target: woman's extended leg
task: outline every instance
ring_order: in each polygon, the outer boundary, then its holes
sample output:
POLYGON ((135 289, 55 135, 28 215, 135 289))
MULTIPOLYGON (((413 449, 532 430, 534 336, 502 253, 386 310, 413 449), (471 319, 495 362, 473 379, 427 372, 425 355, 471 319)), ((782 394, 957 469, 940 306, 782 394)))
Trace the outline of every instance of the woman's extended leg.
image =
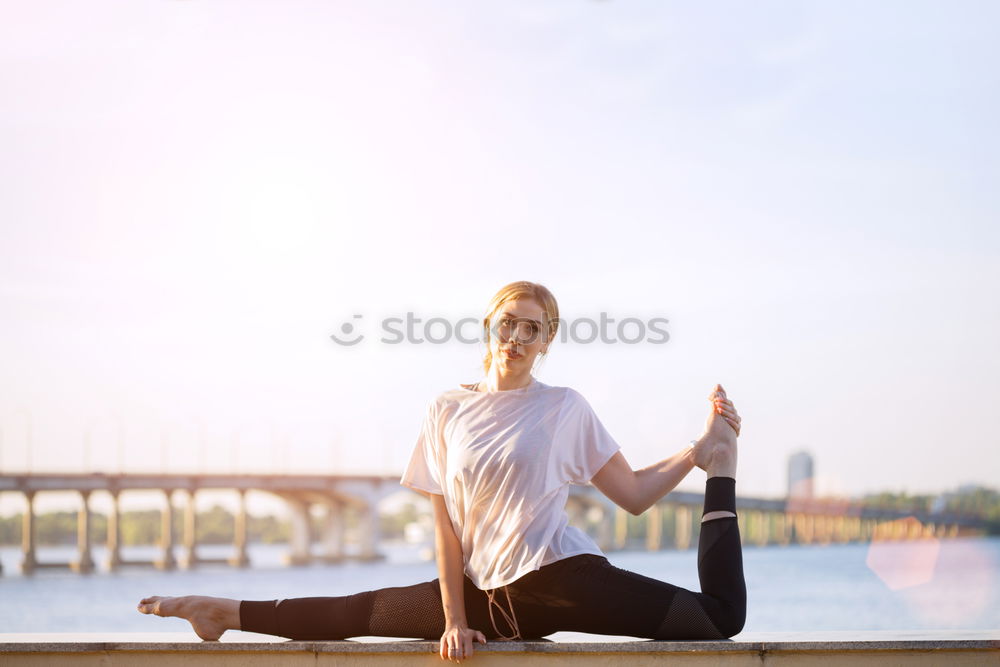
MULTIPOLYGON (((167 598, 153 597, 143 599, 137 608, 143 613, 186 618, 201 639, 216 641, 228 628, 284 637, 297 640, 333 640, 359 636, 376 636, 439 639, 444 632, 445 625, 439 579, 407 586, 382 588, 339 597, 311 597, 256 601, 197 596, 187 596, 167 598)), ((496 635, 489 626, 487 597, 465 576, 464 594, 470 627, 481 630, 488 638, 496 635)))
POLYGON ((313 597, 263 601, 242 601, 240 605, 241 630, 281 636, 301 640, 326 640, 373 635, 377 636, 440 639, 445 626, 439 581, 435 580, 407 586, 383 588, 339 597, 313 597))

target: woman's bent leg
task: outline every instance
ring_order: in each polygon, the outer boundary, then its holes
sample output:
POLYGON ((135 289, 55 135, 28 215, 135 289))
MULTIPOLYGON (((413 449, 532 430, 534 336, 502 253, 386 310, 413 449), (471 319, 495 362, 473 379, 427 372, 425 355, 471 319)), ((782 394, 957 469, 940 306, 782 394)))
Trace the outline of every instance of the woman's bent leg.
POLYGON ((243 600, 240 605, 241 630, 285 637, 298 640, 330 640, 372 635, 377 636, 437 639, 444 633, 444 620, 439 581, 435 580, 409 586, 384 588, 338 597, 312 597, 262 601, 243 600))
MULTIPOLYGON (((438 639, 443 635, 445 625, 439 579, 408 586, 383 588, 340 597, 311 597, 261 601, 224 599, 205 596, 149 597, 139 602, 138 609, 141 613, 186 618, 200 637, 207 640, 217 640, 226 630, 233 629, 272 635, 298 640, 331 640, 368 635, 411 638, 438 639)), ((483 631, 490 638, 497 634, 489 629, 489 611, 486 594, 464 576, 464 596, 469 627, 483 631)))
POLYGON ((699 538, 698 557, 698 570, 701 594, 680 588, 672 600, 666 616, 657 632, 658 638, 678 638, 693 632, 708 638, 714 632, 718 638, 731 637, 741 631, 745 623, 747 594, 742 563, 742 549, 735 509, 735 478, 717 476, 707 478, 703 516, 715 512, 732 513, 733 516, 723 516, 702 522, 699 538))
MULTIPOLYGON (((522 630, 533 636, 543 636, 560 630, 675 640, 696 639, 723 639, 741 632, 745 620, 746 598, 738 524, 734 515, 703 521, 699 538, 698 569, 702 592, 696 592, 614 566, 606 558, 593 555, 576 556, 544 567, 515 582, 513 606, 522 630)), ((735 514, 735 478, 715 476, 707 479, 703 515, 735 514)))

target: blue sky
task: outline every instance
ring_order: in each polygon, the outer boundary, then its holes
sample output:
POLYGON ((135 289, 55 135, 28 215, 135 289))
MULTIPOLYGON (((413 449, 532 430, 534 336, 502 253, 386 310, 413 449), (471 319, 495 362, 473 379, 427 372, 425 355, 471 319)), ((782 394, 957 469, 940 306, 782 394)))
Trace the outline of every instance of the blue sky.
MULTIPOLYGON (((495 290, 512 280, 538 280, 556 293, 565 317, 667 317, 671 339, 666 345, 557 345, 537 376, 546 383, 572 386, 586 395, 635 468, 671 455, 698 434, 712 384, 722 381, 743 416, 740 493, 780 495, 787 454, 804 447, 815 453, 819 491, 844 495, 884 489, 932 492, 971 482, 996 485, 1000 454, 990 421, 998 401, 999 300, 997 7, 992 3, 628 3, 196 2, 7 3, 0 35, 0 327, 0 469, 310 470, 402 472, 428 398, 445 388, 476 380, 481 346, 369 345, 338 349, 326 337, 359 312, 366 323, 411 311, 423 317, 479 317, 495 290)), ((701 488, 697 470, 681 488, 701 488)))

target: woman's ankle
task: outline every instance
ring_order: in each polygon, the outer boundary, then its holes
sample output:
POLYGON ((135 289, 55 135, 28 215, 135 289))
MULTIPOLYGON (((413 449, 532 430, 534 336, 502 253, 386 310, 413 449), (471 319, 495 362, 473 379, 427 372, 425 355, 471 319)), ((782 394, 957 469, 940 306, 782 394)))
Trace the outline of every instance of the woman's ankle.
POLYGON ((706 466, 707 477, 726 477, 735 479, 737 467, 737 453, 735 448, 728 443, 720 443, 715 446, 710 463, 706 466))

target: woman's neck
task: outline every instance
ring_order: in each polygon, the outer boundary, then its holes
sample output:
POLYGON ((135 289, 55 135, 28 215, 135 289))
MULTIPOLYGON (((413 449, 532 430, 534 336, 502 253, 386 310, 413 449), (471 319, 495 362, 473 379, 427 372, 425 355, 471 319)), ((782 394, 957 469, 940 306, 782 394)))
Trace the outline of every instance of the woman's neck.
POLYGON ((529 372, 515 375, 509 374, 505 375, 501 373, 494 366, 488 374, 485 381, 478 384, 475 390, 485 392, 506 391, 523 388, 528 386, 535 380, 529 372))

